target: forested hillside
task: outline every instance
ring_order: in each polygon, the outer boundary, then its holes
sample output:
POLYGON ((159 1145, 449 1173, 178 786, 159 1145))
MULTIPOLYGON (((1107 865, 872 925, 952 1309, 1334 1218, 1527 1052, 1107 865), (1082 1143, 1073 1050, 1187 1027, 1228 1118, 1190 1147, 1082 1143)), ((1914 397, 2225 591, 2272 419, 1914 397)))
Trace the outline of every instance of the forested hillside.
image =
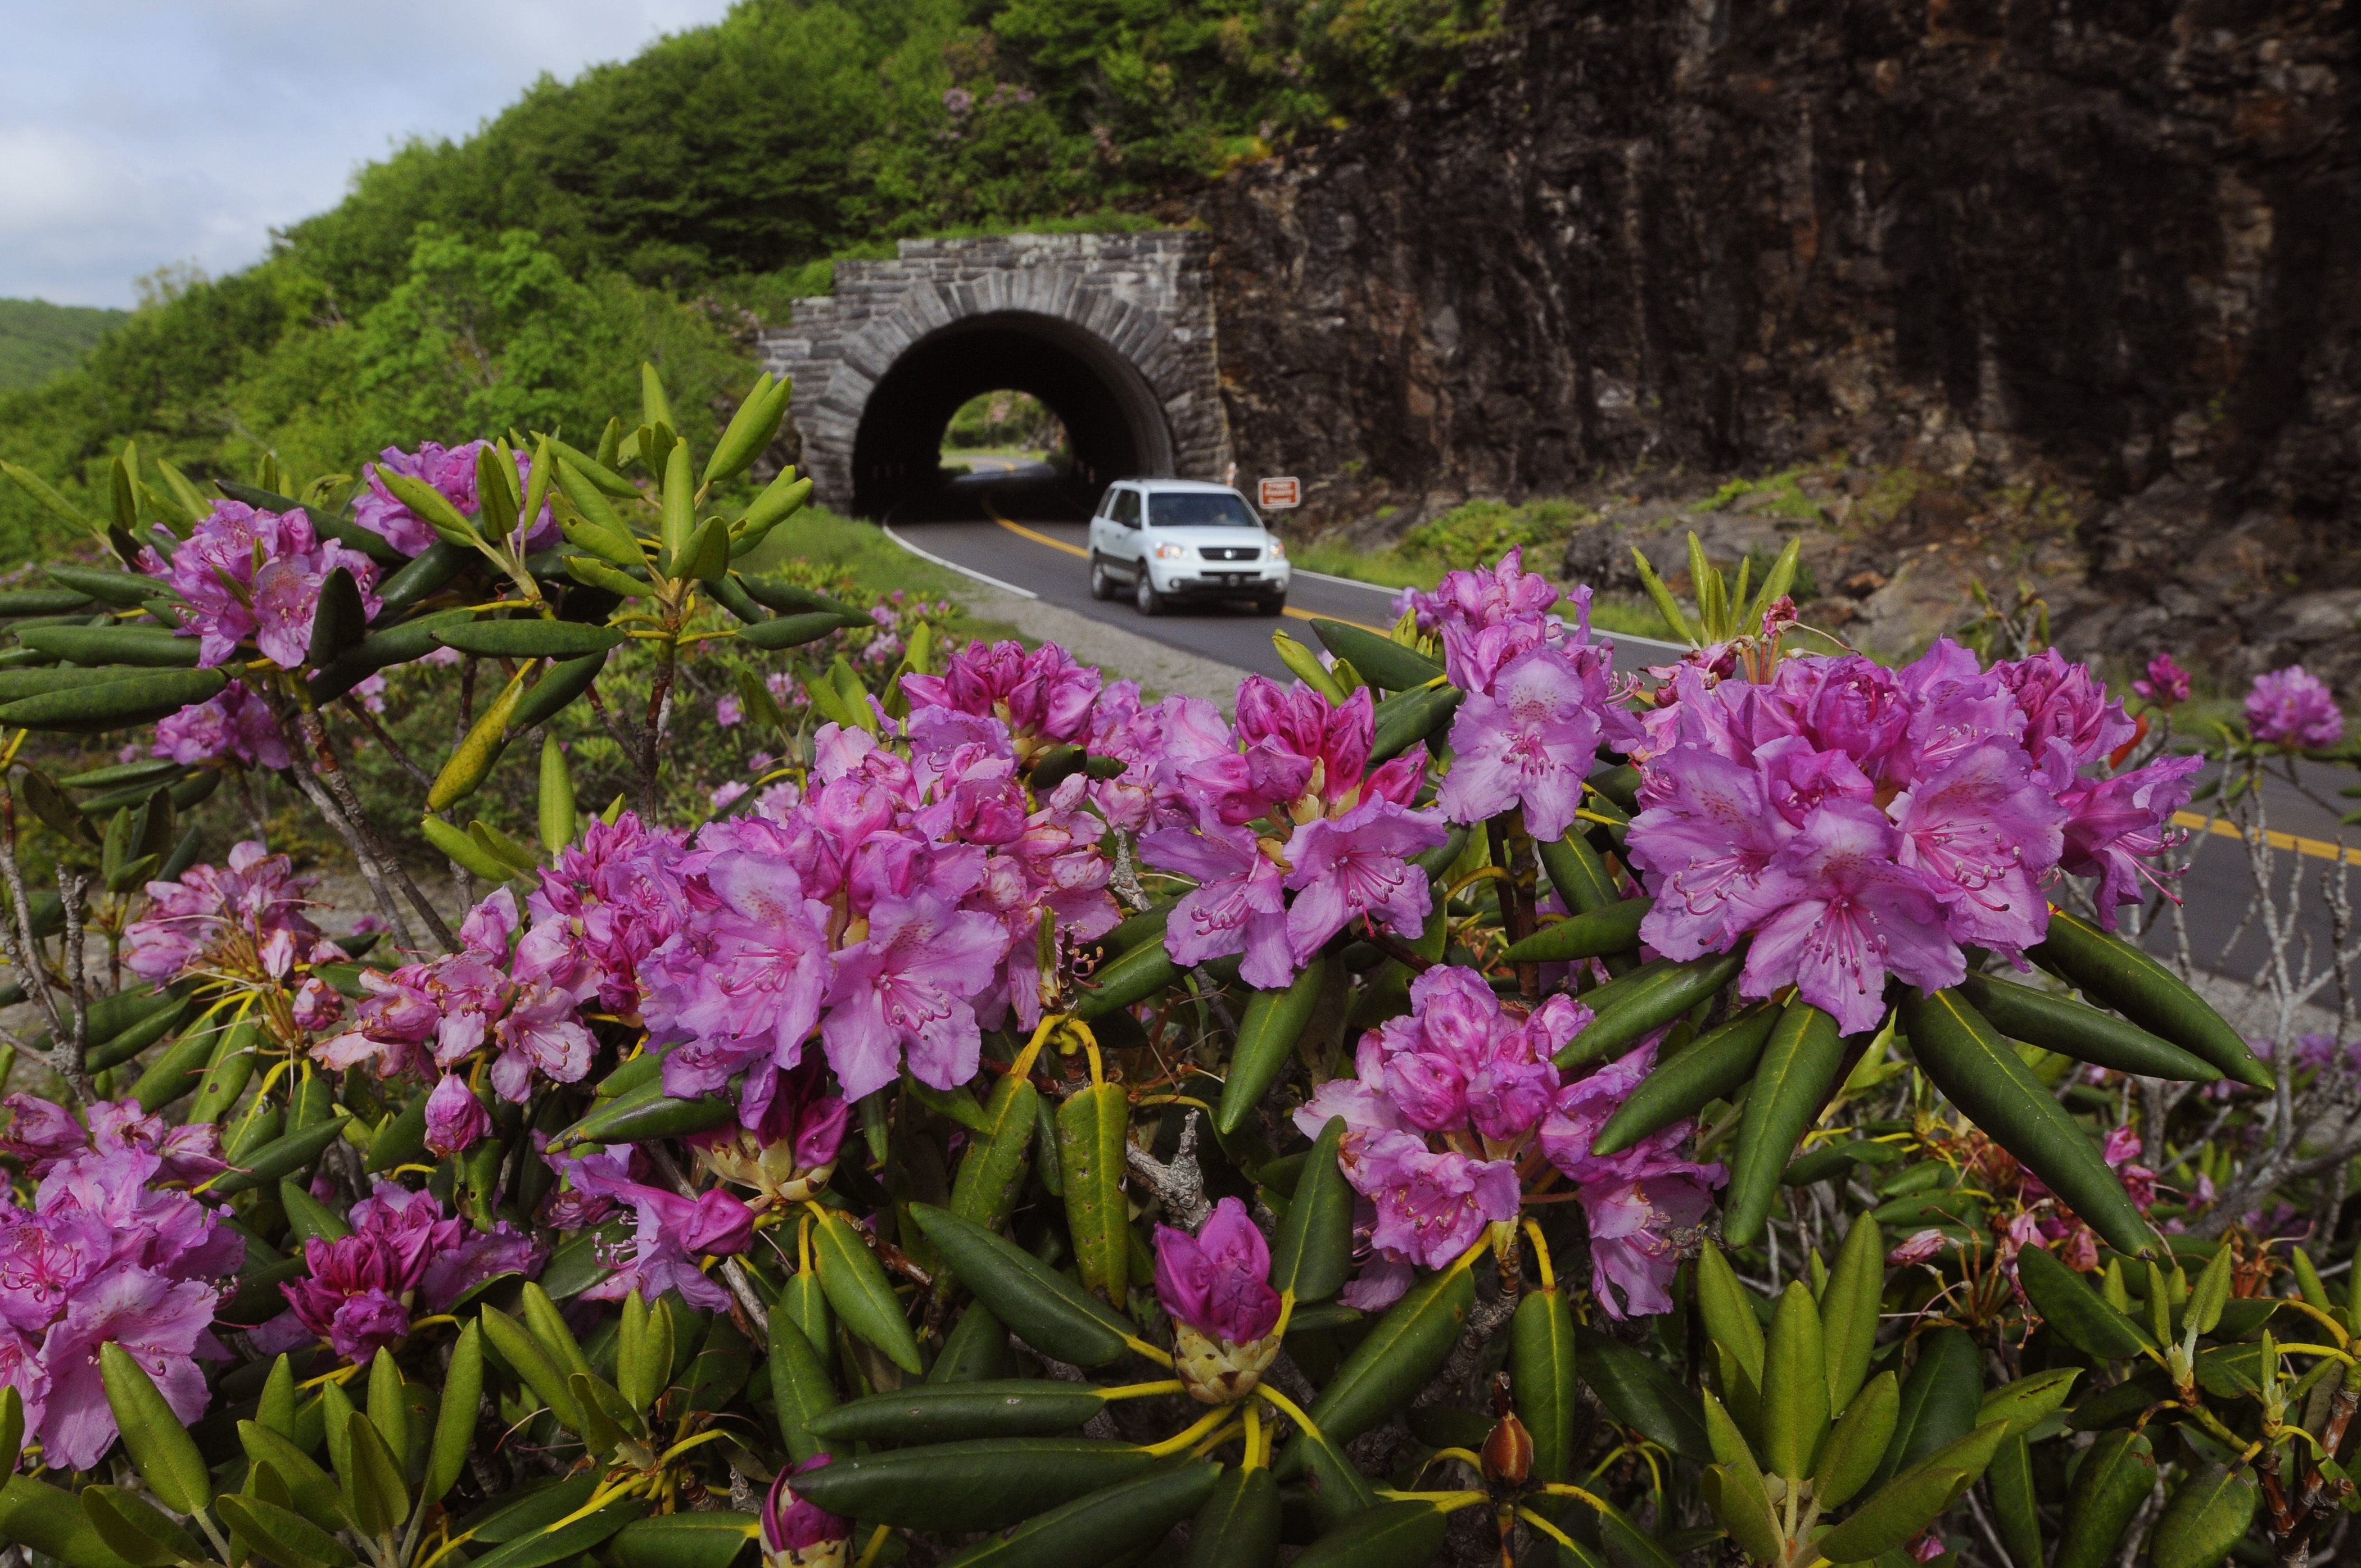
POLYGON ((124 319, 126 313, 100 308, 55 305, 45 301, 0 299, 0 393, 37 387, 68 368, 107 332, 124 319))
MULTIPOLYGON (((741 346, 751 313, 777 320, 796 294, 827 291, 831 257, 878 251, 897 237, 969 228, 1135 224, 1158 196, 1356 114, 1422 76, 1447 73, 1467 43, 1497 25, 1500 0, 744 0, 719 24, 681 34, 567 84, 545 79, 465 142, 416 142, 362 171, 342 204, 291 228, 254 269, 159 296, 65 377, 0 399, 0 454, 73 492, 129 437, 193 473, 246 473, 268 448, 300 479, 348 472, 388 442, 463 438, 511 425, 572 426, 629 399, 642 357, 661 365, 691 428, 716 395, 752 376, 741 346)), ((21 559, 49 525, 11 488, 0 492, 0 559, 21 559)))

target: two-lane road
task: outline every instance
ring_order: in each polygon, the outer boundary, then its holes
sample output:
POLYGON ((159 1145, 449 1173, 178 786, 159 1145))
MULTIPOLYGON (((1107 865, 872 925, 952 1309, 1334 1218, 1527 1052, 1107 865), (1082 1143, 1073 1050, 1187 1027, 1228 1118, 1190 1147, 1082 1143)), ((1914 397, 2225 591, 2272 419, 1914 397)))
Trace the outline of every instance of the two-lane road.
MULTIPOLYGON (((1138 613, 1128 600, 1097 601, 1088 593, 1086 518, 1045 466, 1006 456, 969 458, 975 473, 895 510, 886 532, 905 547, 1006 590, 1038 598, 1171 647, 1283 682, 1292 680, 1273 648, 1269 633, 1283 629, 1316 649, 1318 640, 1304 621, 1334 618, 1383 633, 1391 625, 1393 589, 1296 570, 1283 619, 1258 615, 1249 605, 1171 607, 1153 619, 1138 613)), ((2319 876, 2334 869, 2336 817, 2281 783, 2266 786, 2275 839, 2280 849, 2275 881, 2282 894, 2297 866, 2306 885, 2301 927, 2311 936, 2316 963, 2330 950, 2331 930, 2320 897, 2319 876)), ((2223 946, 2245 920, 2255 884, 2243 843, 2217 832, 2205 837, 2180 888, 2199 962, 2215 967, 2223 946)), ((1618 671, 1669 663, 1683 652, 1672 644, 1615 634, 1618 671)), ((2220 973, 2249 979, 2265 954, 2257 922, 2250 922, 2220 973)), ((2316 764, 2302 764, 2308 786, 2328 799, 2351 775, 2316 764)), ((2171 945, 2168 923, 2160 923, 2148 944, 2161 953, 2171 945)), ((2202 829, 2204 818, 2184 812, 2181 826, 2202 829)))

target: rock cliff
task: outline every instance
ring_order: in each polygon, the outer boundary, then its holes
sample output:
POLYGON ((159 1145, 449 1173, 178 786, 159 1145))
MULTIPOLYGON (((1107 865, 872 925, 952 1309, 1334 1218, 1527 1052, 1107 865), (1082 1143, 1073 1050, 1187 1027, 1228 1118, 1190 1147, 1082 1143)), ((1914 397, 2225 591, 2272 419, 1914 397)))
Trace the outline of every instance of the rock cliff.
MULTIPOLYGON (((1461 496, 1592 495, 1609 536, 1575 539, 1575 565, 1629 558, 1613 541, 1670 529, 1725 477, 1803 468, 1837 475, 1830 500, 1880 475, 1914 475, 1901 507, 1815 506, 1800 520, 1832 590, 1852 583, 1851 615, 1906 642, 1962 598, 1965 576, 2023 575, 2046 595, 2069 651, 2128 657, 2172 643, 2233 678, 2296 657, 2361 695, 2361 191, 2354 153, 2361 9, 2303 0, 1511 0, 1501 34, 1453 84, 1216 182, 1195 203, 1213 233, 1224 398, 1243 473, 1299 473, 1312 482, 1308 521, 1350 524, 1373 540, 1461 496)), ((1719 509, 1722 531, 1740 549, 1779 520, 1719 509)))

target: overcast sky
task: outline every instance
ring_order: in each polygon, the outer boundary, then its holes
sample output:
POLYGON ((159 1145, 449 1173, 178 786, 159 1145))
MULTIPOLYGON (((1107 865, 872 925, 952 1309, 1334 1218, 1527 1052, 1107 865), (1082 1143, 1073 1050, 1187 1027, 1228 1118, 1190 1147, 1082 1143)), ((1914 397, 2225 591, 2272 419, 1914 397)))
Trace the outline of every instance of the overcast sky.
POLYGON ((215 277, 252 263, 265 252, 269 232, 335 203, 356 170, 413 134, 461 138, 545 71, 569 79, 588 65, 628 57, 662 34, 719 19, 729 0, 10 0, 0 66, 0 296, 125 308, 135 302, 133 279, 165 263, 192 261, 215 277))

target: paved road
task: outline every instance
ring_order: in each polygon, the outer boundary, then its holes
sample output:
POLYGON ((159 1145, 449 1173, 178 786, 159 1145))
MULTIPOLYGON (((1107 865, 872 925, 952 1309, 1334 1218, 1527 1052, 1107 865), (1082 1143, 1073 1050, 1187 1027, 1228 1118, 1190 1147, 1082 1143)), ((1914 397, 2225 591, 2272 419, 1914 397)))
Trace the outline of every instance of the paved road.
MULTIPOLYGON (((900 508, 887 521, 888 532, 906 546, 998 585, 1176 648, 1286 682, 1290 679, 1269 641, 1275 628, 1315 647, 1318 640, 1304 623, 1315 617, 1338 619, 1382 631, 1391 624, 1391 589, 1297 571, 1283 620, 1260 616, 1246 606, 1176 607, 1155 618, 1141 616, 1127 600, 1098 602, 1087 591, 1085 509, 1059 487, 1047 466, 1010 457, 974 457, 972 475, 900 508)), ((2199 963, 2241 981, 2251 977, 2264 952, 2259 926, 2249 926, 2224 963, 2219 955, 2244 916, 2255 888, 2245 845, 2234 838, 2207 836, 2180 886, 2199 963)), ((2321 872, 2331 869, 2337 815, 2278 782, 2266 789, 2272 831, 2301 839, 2279 854, 2275 883, 2283 893, 2300 865, 2305 885, 2301 927, 2324 955, 2332 934, 2318 890, 2321 872)), ((1618 670, 1669 662, 1682 652, 1673 645, 1616 634, 1618 670)), ((2332 802, 2354 773, 2304 762, 2301 776, 2313 794, 2332 802)), ((2169 925, 2161 922, 2149 945, 2161 953, 2170 945, 2169 925)), ((2361 845, 2361 832, 2342 828, 2347 842, 2361 845)))

